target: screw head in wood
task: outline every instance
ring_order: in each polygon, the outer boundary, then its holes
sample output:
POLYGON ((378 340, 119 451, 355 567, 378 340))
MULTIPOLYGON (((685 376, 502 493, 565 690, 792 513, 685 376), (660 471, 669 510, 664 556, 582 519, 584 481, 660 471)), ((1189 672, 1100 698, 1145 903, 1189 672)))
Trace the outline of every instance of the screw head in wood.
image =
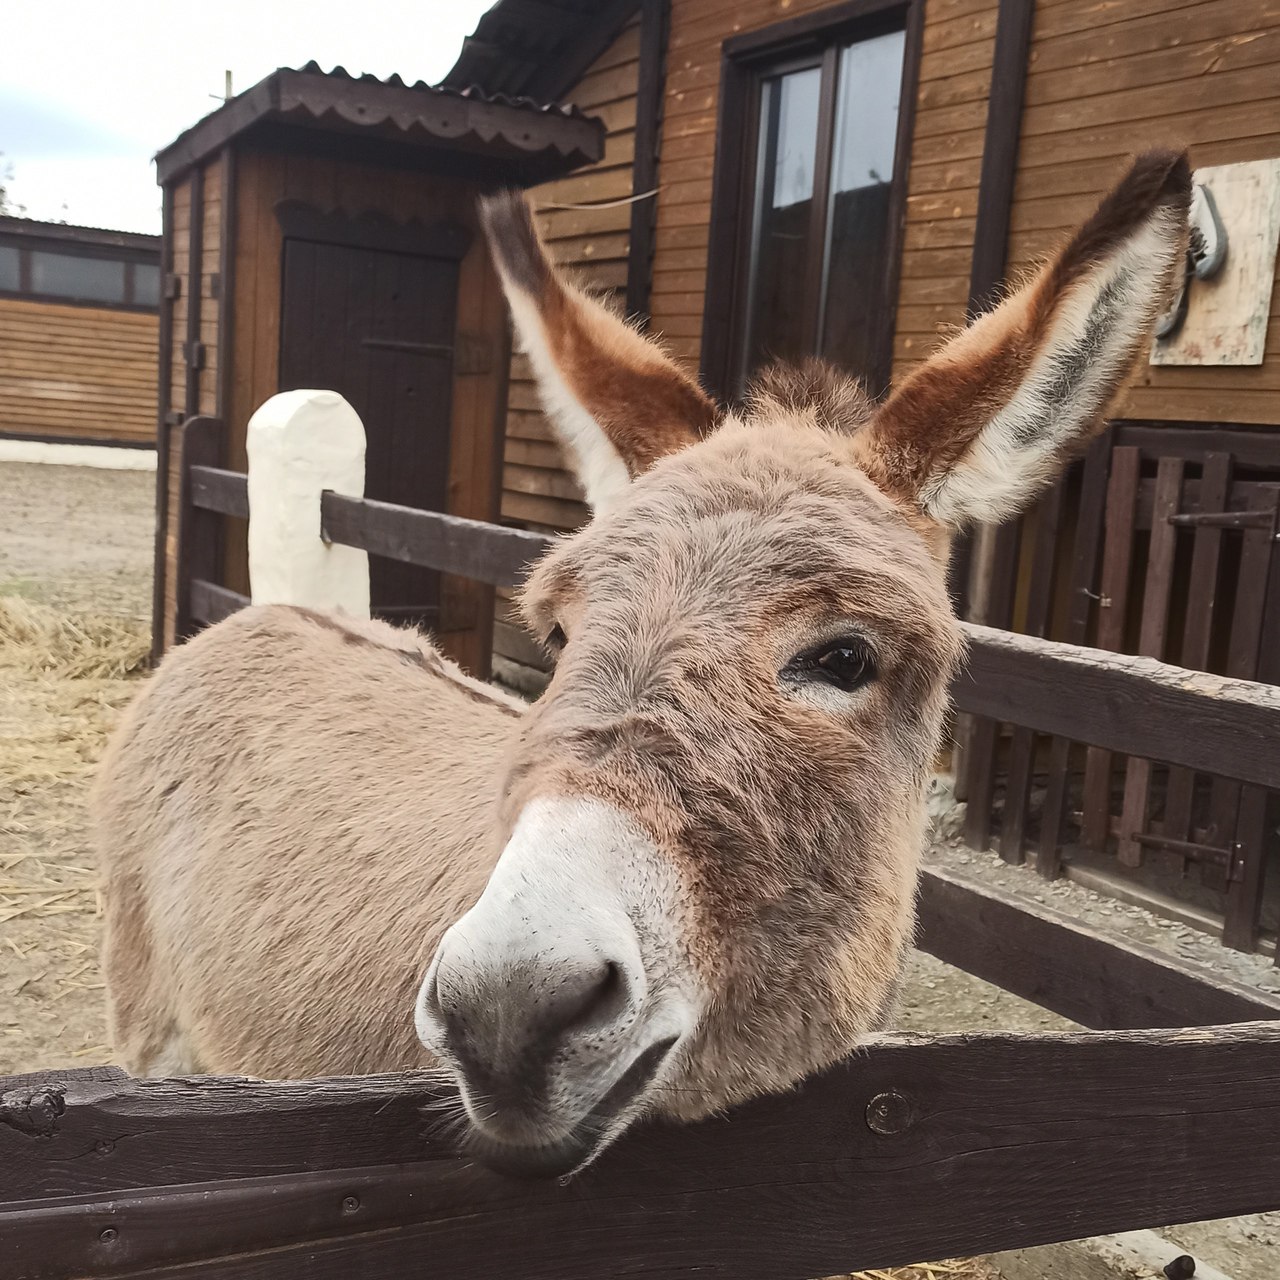
POLYGON ((876 1095, 872 1098, 867 1107, 866 1118, 867 1125, 873 1132, 885 1136, 890 1136, 901 1133, 908 1129, 914 1121, 913 1109, 909 1099, 897 1091, 889 1090, 876 1095))
POLYGON ((343 1213, 350 1214, 357 1212, 360 1207, 360 1201, 358 1197, 353 1195, 349 1195, 344 1198, 342 1202, 343 1213))
POLYGON ((95 1149, 99 1155, 109 1155, 114 1151, 115 1145, 114 1140, 108 1139, 101 1139, 95 1145, 95 1149))
POLYGON ((118 1230, 112 1227, 106 1227, 100 1233, 99 1238, 102 1243, 106 1244, 110 1244, 116 1241, 118 1237, 118 1230))

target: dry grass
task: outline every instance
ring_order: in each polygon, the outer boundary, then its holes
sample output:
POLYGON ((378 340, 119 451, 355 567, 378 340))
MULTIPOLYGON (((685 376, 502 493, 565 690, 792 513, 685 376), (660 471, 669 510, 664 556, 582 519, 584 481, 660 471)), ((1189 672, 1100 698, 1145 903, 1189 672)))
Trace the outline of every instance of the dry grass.
POLYGON ((91 773, 123 706, 133 694, 149 648, 146 624, 126 617, 66 613, 20 597, 0 596, 0 1009, 0 1073, 105 1060, 109 1053, 102 1041, 102 987, 98 964, 99 902, 87 831, 86 798, 91 773))

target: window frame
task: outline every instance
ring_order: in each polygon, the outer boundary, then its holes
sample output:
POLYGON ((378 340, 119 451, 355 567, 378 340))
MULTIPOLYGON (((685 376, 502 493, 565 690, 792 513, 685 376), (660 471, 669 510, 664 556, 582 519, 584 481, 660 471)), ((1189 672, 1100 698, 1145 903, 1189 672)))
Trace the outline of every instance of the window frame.
POLYGON ((17 236, 0 234, 0 246, 16 249, 18 257, 18 286, 17 290, 0 288, 0 298, 69 306, 157 314, 164 287, 163 272, 160 273, 157 303, 137 301, 136 269, 140 266, 160 267, 159 252, 135 247, 97 245, 50 237, 17 236), (123 301, 108 301, 59 293, 36 292, 32 287, 32 253, 56 254, 64 257, 124 263, 123 301))
MULTIPOLYGON (((867 374, 871 390, 878 395, 887 387, 891 370, 923 24, 923 0, 847 0, 829 8, 730 38, 723 43, 699 371, 706 386, 723 400, 736 399, 738 368, 747 335, 751 237, 758 144, 760 85, 765 78, 805 66, 822 66, 811 234, 825 234, 831 175, 837 87, 835 71, 842 45, 900 29, 906 33, 889 210, 887 250, 877 298, 881 333, 874 368, 867 374)), ((814 302, 805 320, 804 346, 816 352, 825 254, 814 252, 809 265, 805 292, 814 302)))

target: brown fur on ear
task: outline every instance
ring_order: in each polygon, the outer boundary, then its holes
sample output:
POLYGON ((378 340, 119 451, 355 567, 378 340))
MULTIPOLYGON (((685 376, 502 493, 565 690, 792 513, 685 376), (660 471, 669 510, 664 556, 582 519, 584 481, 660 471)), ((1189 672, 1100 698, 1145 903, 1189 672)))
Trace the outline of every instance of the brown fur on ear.
POLYGON ((797 363, 776 362, 767 366, 754 375, 746 389, 745 404, 748 417, 766 419, 782 414, 811 414, 818 426, 828 430, 851 433, 867 421, 874 406, 862 383, 825 360, 809 357, 797 363))
POLYGON ((592 506, 610 502, 626 481, 648 469, 658 458, 696 442, 711 430, 720 414, 716 405, 666 354, 657 343, 641 335, 600 302, 570 283, 548 258, 524 195, 507 191, 481 200, 481 216, 522 342, 533 363, 545 409, 572 456, 592 506))
POLYGON ((1066 454, 1089 438, 1125 381, 1157 315, 1184 254, 1191 181, 1186 153, 1164 149, 1143 154, 1066 246, 1033 281, 977 320, 905 379, 858 440, 859 461, 882 488, 901 500, 915 502, 946 523, 1004 518, 1029 501, 1056 470, 1066 454), (976 492, 983 485, 1005 489, 986 507, 976 492), (996 474, 1002 464, 1027 472, 1007 483, 996 474))

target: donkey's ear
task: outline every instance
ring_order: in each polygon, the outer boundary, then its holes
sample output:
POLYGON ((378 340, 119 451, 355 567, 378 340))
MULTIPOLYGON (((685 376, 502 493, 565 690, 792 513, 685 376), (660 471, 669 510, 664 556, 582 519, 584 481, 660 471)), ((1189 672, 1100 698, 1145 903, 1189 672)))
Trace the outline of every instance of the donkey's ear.
POLYGON ((855 440, 859 463, 883 489, 948 526, 1000 521, 1016 513, 1055 477, 1065 458, 1095 431, 1148 341, 1185 254, 1191 173, 1184 153, 1152 151, 1141 156, 1066 247, 1035 279, 965 329, 905 380, 855 440))
POLYGON ((569 283, 548 259, 524 196, 506 191, 481 201, 481 216, 522 345, 530 359, 545 410, 567 450, 590 505, 598 512, 616 500, 634 478, 663 456, 696 442, 713 427, 717 407, 656 343, 640 335, 606 307, 569 283))

